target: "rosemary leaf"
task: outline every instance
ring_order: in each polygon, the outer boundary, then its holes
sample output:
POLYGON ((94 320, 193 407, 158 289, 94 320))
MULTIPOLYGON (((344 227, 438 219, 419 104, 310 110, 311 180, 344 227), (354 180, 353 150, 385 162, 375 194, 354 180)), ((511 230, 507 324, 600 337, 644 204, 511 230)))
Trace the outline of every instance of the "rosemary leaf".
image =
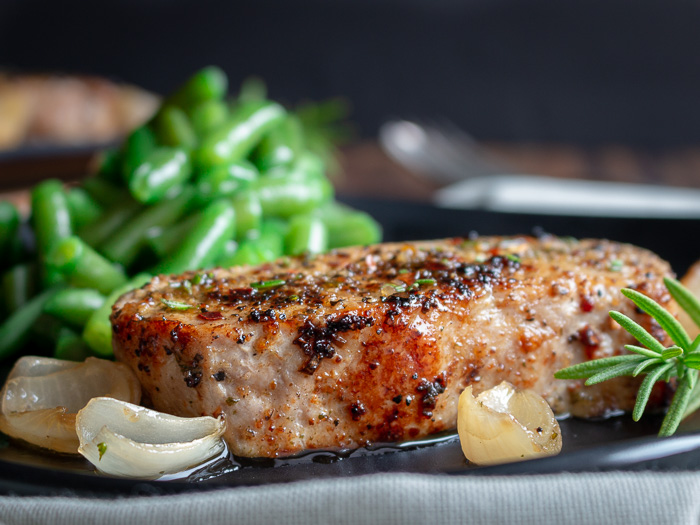
POLYGON ((659 437, 664 437, 672 435, 676 430, 682 419, 690 400, 690 397, 693 391, 691 387, 691 380, 688 373, 679 383, 668 411, 662 423, 659 433, 659 437))
POLYGON ((659 379, 667 370, 674 365, 671 363, 666 363, 649 372, 641 383, 637 396, 632 416, 634 421, 639 421, 645 409, 653 387, 659 379))
POLYGON ((690 400, 685 409, 682 418, 684 418, 691 414, 700 408, 700 382, 697 380, 698 376, 698 372, 694 371, 690 371, 687 375, 693 385, 693 389, 690 395, 690 400))
POLYGON ((699 349, 700 349, 700 334, 699 334, 692 343, 687 352, 688 354, 693 353, 699 349))
POLYGON ((665 349, 661 354, 661 358, 666 361, 683 355, 683 349, 678 346, 674 345, 665 349))
POLYGON ((637 354, 651 358, 657 358, 661 357, 661 353, 641 347, 633 345, 625 345, 625 349, 626 349, 630 352, 637 353, 637 354))
POLYGON ((558 379, 578 379, 587 378, 611 366, 630 362, 634 364, 633 369, 636 365, 643 360, 642 356, 631 354, 615 356, 580 363, 560 370, 555 373, 554 377, 558 379))
MULTIPOLYGON (((610 316, 647 348, 631 345, 624 347, 633 354, 590 361, 566 368, 555 373, 557 379, 577 379, 588 377, 585 385, 592 385, 618 376, 647 374, 639 388, 632 417, 637 422, 643 414, 654 386, 659 381, 670 382, 672 378, 677 377, 677 387, 670 406, 659 432, 659 436, 670 436, 676 431, 682 419, 700 408, 700 335, 692 341, 675 317, 652 299, 634 290, 622 288, 621 293, 642 310, 652 316, 666 333, 676 344, 666 348, 637 323, 619 312, 610 311, 610 316)), ((700 302, 680 283, 672 279, 664 279, 666 286, 673 297, 700 327, 700 302)))
POLYGON ((662 344, 637 323, 623 314, 615 311, 612 311, 608 314, 627 331, 648 348, 660 354, 665 348, 662 344))
POLYGON ((686 312, 696 325, 700 326, 700 301, 687 289, 678 281, 674 279, 666 277, 664 278, 664 282, 671 295, 685 312, 686 312))
POLYGON ((700 353, 692 353, 685 356, 683 362, 685 366, 694 369, 700 369, 700 353))
POLYGON ((663 381, 668 383, 676 374, 675 366, 674 368, 673 366, 669 368, 661 379, 663 381))
POLYGON ((633 378, 637 376, 653 364, 658 364, 660 363, 658 359, 651 358, 644 361, 637 366, 632 374, 633 378))
POLYGON ((274 280, 270 280, 266 281, 254 282, 249 285, 256 290, 265 290, 285 285, 287 281, 279 279, 274 280))
POLYGON ((632 374, 638 363, 636 362, 624 362, 606 369, 590 377, 584 384, 587 386, 593 385, 613 378, 632 374))
POLYGON ((689 348, 691 344, 690 338, 685 330, 675 318, 675 317, 652 299, 632 289, 625 288, 621 290, 622 294, 631 300, 641 309, 653 317, 666 332, 676 344, 682 348, 689 348))

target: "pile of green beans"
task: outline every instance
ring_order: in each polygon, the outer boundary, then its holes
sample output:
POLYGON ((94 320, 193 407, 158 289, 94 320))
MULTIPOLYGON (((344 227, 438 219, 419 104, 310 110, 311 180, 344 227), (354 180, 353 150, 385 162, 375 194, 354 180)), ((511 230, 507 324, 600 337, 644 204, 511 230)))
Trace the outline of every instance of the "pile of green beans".
POLYGON ((154 274, 176 274, 190 270, 258 264, 283 256, 322 252, 332 248, 378 242, 382 232, 371 216, 337 203, 327 173, 333 158, 328 145, 331 133, 324 133, 322 128, 339 115, 337 104, 309 106, 294 112, 267 98, 265 86, 259 81, 245 82, 238 96, 227 101, 228 79, 217 67, 207 67, 194 74, 185 84, 167 98, 151 120, 131 133, 120 148, 103 153, 98 172, 77 186, 67 187, 57 180, 42 181, 31 191, 31 215, 25 222, 11 202, 0 201, 1 296, 0 363, 23 351, 42 354, 47 347, 58 358, 81 360, 90 355, 112 356, 110 314, 112 305, 120 295, 147 282, 154 274))

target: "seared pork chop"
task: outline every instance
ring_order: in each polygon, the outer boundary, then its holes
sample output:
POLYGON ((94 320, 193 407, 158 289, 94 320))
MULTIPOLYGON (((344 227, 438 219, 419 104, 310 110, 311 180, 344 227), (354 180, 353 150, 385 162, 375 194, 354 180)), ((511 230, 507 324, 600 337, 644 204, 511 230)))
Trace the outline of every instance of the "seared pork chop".
MULTIPOLYGON (((530 388, 543 395, 556 412, 589 417, 632 408, 639 382, 625 377, 589 388, 576 381, 553 380, 555 370, 589 359, 618 354, 633 339, 608 317, 608 310, 617 309, 639 322, 665 343, 663 331, 618 292, 623 287, 635 288, 665 305, 671 302, 661 279, 671 273, 669 265, 647 250, 608 241, 521 237, 513 238, 492 237, 389 244, 342 249, 314 257, 281 260, 253 268, 243 267, 156 277, 147 285, 120 298, 112 314, 115 355, 133 368, 155 409, 182 416, 223 415, 227 422, 226 439, 234 455, 273 458, 316 448, 354 448, 371 443, 409 440, 456 427, 458 394, 470 383, 476 393, 506 380, 520 388, 530 388)), ((665 401, 660 391, 651 404, 665 401)))

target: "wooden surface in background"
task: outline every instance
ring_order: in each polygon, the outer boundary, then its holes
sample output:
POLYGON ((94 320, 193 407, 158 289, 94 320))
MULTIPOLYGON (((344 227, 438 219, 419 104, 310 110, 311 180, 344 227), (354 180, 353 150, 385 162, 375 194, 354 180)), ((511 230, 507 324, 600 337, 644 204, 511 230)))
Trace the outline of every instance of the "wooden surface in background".
MULTIPOLYGON (((692 187, 700 187, 700 147, 652 152, 635 150, 620 146, 610 146, 593 149, 584 149, 569 145, 520 144, 482 144, 485 153, 507 169, 507 173, 525 173, 567 178, 575 178, 692 187)), ((342 172, 332 178, 340 196, 389 198, 428 202, 439 185, 407 170, 390 159, 375 142, 362 142, 342 148, 340 160, 342 172)), ((68 181, 79 180, 88 173, 92 155, 83 151, 73 154, 5 159, 0 158, 0 191, 21 199, 21 192, 15 190, 29 187, 44 178, 55 177, 68 181)))
MULTIPOLYGON (((610 146, 593 149, 583 149, 567 145, 517 144, 482 144, 485 154, 506 168, 505 173, 523 173, 558 177, 691 187, 700 187, 700 148, 661 151, 657 152, 639 151, 620 146, 610 146)), ((408 200, 428 201, 439 185, 407 170, 394 162, 373 142, 366 142, 344 148, 341 160, 344 174, 335 181, 340 195, 386 197, 408 200)))

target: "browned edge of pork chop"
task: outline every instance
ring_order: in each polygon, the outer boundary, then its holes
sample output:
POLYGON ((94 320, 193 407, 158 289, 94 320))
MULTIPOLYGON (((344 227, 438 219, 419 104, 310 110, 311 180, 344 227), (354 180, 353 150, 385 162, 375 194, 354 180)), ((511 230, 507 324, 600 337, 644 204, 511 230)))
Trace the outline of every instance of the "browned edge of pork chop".
MULTIPOLYGON (((592 417, 633 408, 639 379, 621 378, 585 388, 580 381, 553 380, 555 370, 586 360, 618 354, 634 340, 607 315, 614 308, 640 323, 665 344, 670 343, 657 323, 620 294, 621 287, 634 288, 675 311, 662 279, 672 273, 668 264, 645 249, 603 240, 572 240, 549 236, 460 238, 348 248, 313 257, 285 258, 264 265, 155 277, 149 284, 118 299, 112 314, 115 355, 134 369, 150 402, 158 410, 182 416, 223 415, 227 421, 226 439, 234 455, 254 457, 279 457, 317 448, 354 448, 372 443, 410 440, 456 427, 458 394, 471 383, 476 394, 507 379, 518 388, 530 388, 544 396, 556 412, 592 417)), ((667 396, 660 384, 649 404, 663 404, 667 396)))

